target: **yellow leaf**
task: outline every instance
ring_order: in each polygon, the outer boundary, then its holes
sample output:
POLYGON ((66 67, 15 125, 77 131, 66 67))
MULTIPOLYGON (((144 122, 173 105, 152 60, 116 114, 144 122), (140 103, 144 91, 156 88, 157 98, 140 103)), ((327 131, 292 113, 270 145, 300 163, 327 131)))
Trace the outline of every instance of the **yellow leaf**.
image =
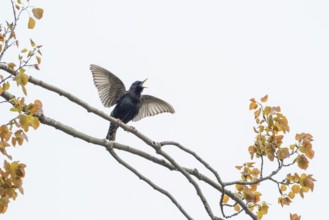
POLYGON ((4 214, 6 211, 8 207, 8 204, 7 206, 8 203, 5 204, 1 204, 0 207, 0 213, 4 214))
POLYGON ((263 216, 267 214, 268 212, 269 207, 268 206, 264 201, 261 206, 258 207, 258 209, 257 216, 259 220, 261 220, 263 216))
POLYGON ((269 115, 271 111, 271 107, 268 106, 267 105, 263 111, 264 116, 265 115, 269 115))
POLYGON ((23 187, 19 187, 18 189, 21 194, 24 194, 24 190, 23 187))
POLYGON ((302 189, 301 189, 299 193, 302 198, 304 198, 304 193, 302 189))
POLYGON ((16 80, 17 84, 18 85, 25 86, 27 84, 28 80, 28 75, 25 74, 24 71, 21 71, 23 69, 20 69, 20 71, 15 77, 14 79, 16 80))
POLYGON ((234 206, 234 210, 237 212, 240 211, 241 208, 240 208, 239 204, 235 204, 234 206))
POLYGON ((5 82, 3 85, 3 90, 6 91, 10 88, 10 83, 9 82, 5 82))
POLYGON ((36 8, 32 9, 33 14, 36 19, 41 19, 43 16, 43 9, 41 8, 36 8))
POLYGON ((295 195, 295 193, 291 191, 290 191, 288 195, 290 199, 294 199, 295 195))
POLYGON ((250 146, 248 149, 249 152, 251 156, 251 159, 253 159, 255 152, 256 154, 257 148, 254 146, 250 146))
MULTIPOLYGON (((6 125, 2 125, 1 127, 0 125, 0 139, 1 137, 2 141, 6 141, 4 143, 10 139, 12 133, 10 131, 6 125)), ((5 145, 3 146, 7 146, 9 145, 5 145)))
POLYGON ((256 177, 260 174, 260 173, 259 169, 255 168, 252 170, 252 175, 256 177))
POLYGON ((296 144, 293 144, 289 146, 290 150, 292 150, 292 151, 296 148, 296 144))
POLYGON ((313 159, 315 153, 313 149, 312 148, 312 143, 308 141, 304 140, 303 139, 302 145, 299 149, 299 151, 305 154, 308 158, 313 159))
POLYGON ((280 149, 279 149, 277 153, 278 159, 283 160, 289 157, 290 157, 290 153, 288 148, 282 148, 280 149))
POLYGON ((30 40, 31 46, 34 47, 35 47, 35 43, 31 38, 30 40))
POLYGON ((19 129, 21 130, 16 131, 15 134, 16 141, 17 141, 19 145, 22 145, 24 140, 28 141, 28 137, 26 135, 23 131, 24 130, 19 129))
POLYGON ((261 102, 265 103, 268 99, 268 95, 264 96, 262 99, 261 97, 261 102))
POLYGON ((22 86, 22 90, 25 96, 27 96, 27 91, 25 87, 26 86, 22 86))
POLYGON ((255 111, 254 114, 255 118, 258 118, 261 112, 261 109, 259 109, 255 111))
POLYGON ((0 44, 0 53, 2 50, 2 44, 0 44))
POLYGON ((223 204, 226 204, 228 202, 229 198, 229 196, 225 194, 223 197, 223 204))
POLYGON ((254 162, 248 162, 247 161, 246 166, 250 168, 254 166, 253 165, 256 163, 254 162))
POLYGON ((249 110, 252 110, 257 108, 258 106, 256 102, 251 102, 249 106, 249 110))
POLYGON ((287 190, 287 186, 285 185, 281 185, 281 187, 280 187, 282 192, 286 191, 287 190))
POLYGON ((28 120, 26 115, 19 115, 19 122, 22 127, 26 133, 29 129, 29 125, 28 120))
POLYGON ((235 166, 236 169, 241 170, 242 168, 242 166, 235 166))
POLYGON ((42 63, 41 62, 41 57, 37 56, 36 57, 38 64, 42 63))
POLYGON ((281 197, 278 199, 278 203, 281 204, 282 208, 284 205, 290 205, 291 201, 289 197, 281 197))
POLYGON ((248 189, 244 189, 242 192, 246 201, 250 202, 255 203, 259 202, 260 200, 261 193, 257 192, 253 192, 252 190, 248 189))
POLYGON ((297 163, 299 168, 306 170, 308 168, 308 164, 309 162, 307 158, 303 155, 299 155, 296 159, 297 163))
POLYGON ((271 109, 271 113, 276 113, 281 112, 281 110, 280 106, 276 106, 278 107, 272 107, 271 109))
POLYGON ((291 214, 290 212, 290 220, 301 220, 301 216, 299 216, 296 214, 291 214))
POLYGON ((35 129, 37 129, 39 126, 40 125, 39 118, 35 117, 34 118, 34 119, 32 123, 32 127, 35 129))
POLYGON ((293 185, 292 188, 292 190, 295 194, 299 193, 300 189, 300 186, 298 185, 293 185))
POLYGON ((16 39, 16 35, 14 31, 12 31, 9 38, 11 39, 12 38, 16 39))
POLYGON ((3 42, 4 42, 4 38, 2 34, 0 34, 0 41, 3 42))
POLYGON ((33 51, 29 51, 28 53, 28 57, 30 57, 35 53, 33 51))
POLYGON ((301 141, 301 134, 296 134, 295 136, 295 140, 300 141, 301 141))
POLYGON ((35 26, 35 20, 31 17, 29 17, 28 26, 29 29, 33 29, 35 26))
POLYGON ((43 112, 42 106, 42 102, 39 100, 35 100, 35 101, 30 110, 29 114, 33 115, 36 114, 42 114, 43 112))
POLYGON ((16 138, 14 137, 12 137, 12 145, 15 146, 16 146, 16 138))
POLYGON ((313 191, 314 187, 314 183, 316 180, 312 177, 311 173, 310 175, 302 174, 300 180, 300 185, 301 185, 304 192, 307 192, 309 188, 310 189, 313 191))
POLYGON ((245 186, 237 184, 236 183, 236 188, 239 192, 245 188, 245 186))
POLYGON ((25 47, 21 52, 22 53, 26 53, 28 51, 25 47))

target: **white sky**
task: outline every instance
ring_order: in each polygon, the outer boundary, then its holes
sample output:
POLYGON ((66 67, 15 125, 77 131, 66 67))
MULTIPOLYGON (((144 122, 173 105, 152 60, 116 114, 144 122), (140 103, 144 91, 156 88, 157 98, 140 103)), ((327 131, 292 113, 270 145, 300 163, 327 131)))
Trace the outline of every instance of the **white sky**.
MULTIPOLYGON (((101 104, 89 70, 90 63, 100 65, 112 71, 129 87, 132 82, 149 78, 149 88, 144 92, 166 100, 174 106, 176 114, 172 115, 166 114, 130 124, 156 141, 175 140, 195 151, 218 170, 224 181, 237 180, 238 173, 234 166, 250 160, 247 149, 253 141, 253 113, 248 111, 249 98, 259 98, 269 93, 269 104, 280 106, 290 122, 291 132, 286 139, 286 145, 290 144, 296 132, 311 132, 315 137, 314 147, 316 155, 307 172, 313 174, 317 180, 314 193, 307 193, 304 201, 298 197, 290 207, 282 209, 277 205, 277 187, 272 184, 266 190, 272 200, 266 200, 271 204, 269 215, 264 219, 289 219, 289 212, 301 213, 304 220, 327 216, 326 202, 329 195, 327 186, 329 179, 326 169, 328 158, 327 138, 329 119, 328 85, 329 31, 329 3, 325 1, 150 1, 103 1, 99 0, 89 1, 47 1, 33 0, 32 4, 46 9, 43 20, 37 24, 35 31, 22 33, 17 37, 28 40, 31 36, 37 43, 43 44, 43 61, 40 72, 33 72, 34 76, 68 91, 96 107, 109 113, 101 104)), ((29 143, 15 150, 14 156, 28 165, 24 184, 25 194, 12 203, 5 215, 0 217, 5 220, 26 219, 68 220, 73 219, 85 220, 132 219, 185 219, 168 199, 151 188, 116 162, 104 149, 70 137, 52 128, 42 126, 38 131, 29 133, 29 143)), ((63 98, 32 85, 28 87, 30 101, 38 98, 43 101, 45 114, 93 136, 104 138, 108 128, 108 123, 76 106, 63 98)), ((119 154, 161 186, 169 190, 195 219, 207 219, 207 215, 192 186, 183 178, 176 173, 167 171, 133 156, 119 154)), ((132 135, 119 129, 117 136, 119 142, 141 149, 148 149, 144 144, 132 135)), ((167 151, 183 165, 195 167, 195 162, 171 147, 167 151)), ((219 216, 218 195, 215 191, 204 188, 215 213, 219 216)), ((2 0, 0 6, 0 21, 11 15, 9 0, 2 0)), ((249 219, 242 215, 238 219, 249 219)))

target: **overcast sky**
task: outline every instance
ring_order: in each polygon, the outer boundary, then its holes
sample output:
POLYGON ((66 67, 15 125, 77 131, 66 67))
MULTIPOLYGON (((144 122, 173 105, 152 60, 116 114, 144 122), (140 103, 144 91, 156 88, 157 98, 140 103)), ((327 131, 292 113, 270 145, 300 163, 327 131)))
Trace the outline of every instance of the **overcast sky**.
MULTIPOLYGON (((314 135, 315 158, 307 172, 313 174, 317 180, 314 193, 307 193, 304 200, 298 196, 290 207, 282 209, 277 203, 277 187, 271 183, 264 193, 270 205, 269 215, 264 219, 289 219, 289 212, 302 214, 304 220, 327 216, 328 182, 328 147, 329 77, 329 2, 323 1, 166 1, 142 0, 103 1, 99 0, 87 1, 51 1, 31 0, 32 4, 45 10, 44 18, 36 26, 36 30, 19 33, 18 38, 28 41, 30 37, 43 46, 43 61, 40 72, 30 72, 35 77, 57 86, 79 97, 92 105, 108 113, 112 110, 102 107, 88 67, 91 63, 100 65, 112 71, 129 87, 132 82, 149 78, 149 88, 144 92, 165 100, 173 105, 176 111, 175 115, 165 114, 130 124, 155 141, 174 140, 195 151, 218 170, 224 181, 236 180, 240 175, 234 167, 250 160, 247 147, 254 141, 252 112, 248 111, 249 99, 269 95, 269 105, 280 105, 290 124, 291 132, 285 139, 285 145, 292 144, 295 133, 308 132, 314 135)), ((185 219, 168 199, 151 188, 116 162, 102 147, 92 145, 66 135, 50 127, 42 126, 38 131, 29 133, 29 143, 15 149, 14 157, 27 164, 26 175, 24 182, 25 195, 17 198, 1 218, 6 220, 27 219, 67 220, 74 219, 84 220, 133 219, 185 219)), ((30 84, 28 88, 30 102, 37 98, 43 101, 46 115, 96 137, 105 138, 109 123, 62 98, 30 84)), ((122 153, 120 155, 161 186, 169 190, 195 219, 207 219, 207 215, 192 186, 177 173, 170 172, 133 156, 122 153)), ((152 151, 134 136, 120 129, 116 141, 144 150, 152 151)), ((184 166, 196 167, 194 160, 168 146, 167 151, 184 166)), ((219 194, 206 187, 205 192, 216 214, 220 215, 218 204, 219 194)), ((1 0, 0 15, 1 22, 11 16, 10 0, 1 0)), ((243 214, 238 219, 248 219, 243 214)))

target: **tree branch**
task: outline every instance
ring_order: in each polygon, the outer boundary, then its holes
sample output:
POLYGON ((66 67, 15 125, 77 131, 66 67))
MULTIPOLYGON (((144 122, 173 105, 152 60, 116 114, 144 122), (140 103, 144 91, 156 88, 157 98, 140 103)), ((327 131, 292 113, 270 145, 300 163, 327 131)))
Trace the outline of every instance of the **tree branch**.
MULTIPOLYGON (((99 110, 91 106, 82 100, 63 90, 59 89, 59 88, 29 76, 29 82, 56 93, 67 98, 72 102, 77 104, 84 108, 89 112, 91 112, 99 116, 104 119, 112 122, 127 131, 128 131, 136 136, 145 143, 150 146, 155 150, 157 154, 161 155, 171 163, 177 171, 181 172, 188 181, 192 184, 195 189, 207 212, 211 219, 218 219, 218 217, 214 216, 210 207, 198 184, 197 184, 186 170, 185 170, 171 157, 168 154, 161 150, 161 144, 154 141, 147 137, 137 130, 121 122, 99 110)), ((231 192, 225 189, 224 192, 226 194, 238 203, 253 220, 258 218, 251 212, 243 201, 237 197, 231 192)), ((9 73, 15 76, 16 72, 5 65, 0 64, 0 69, 4 70, 9 73)), ((72 133, 67 130, 61 130, 67 133, 73 136, 73 137, 77 137, 77 133, 72 133)), ((83 137, 82 139, 88 142, 92 141, 88 138, 83 137)), ((215 185, 217 184, 210 184, 215 187, 219 190, 222 188, 215 185)), ((43 122, 47 125, 47 120, 43 122)), ((199 173, 194 171, 194 175, 199 173)), ((100 143, 96 143, 94 144, 103 145, 100 143)), ((40 118, 40 122, 44 119, 40 118)))
POLYGON ((170 141, 163 141, 165 142, 160 142, 160 146, 171 145, 177 146, 180 149, 196 158, 200 163, 204 165, 207 169, 213 173, 217 180, 220 185, 223 186, 223 183, 216 170, 214 169, 205 161, 198 155, 194 152, 186 148, 180 144, 176 142, 170 141))
POLYGON ((281 170, 283 166, 279 164, 277 169, 272 172, 272 173, 265 177, 260 178, 256 180, 247 182, 238 181, 226 182, 225 183, 226 186, 238 184, 241 185, 253 185, 257 184, 266 180, 269 180, 274 176, 281 170))
POLYGON ((182 207, 177 201, 170 193, 165 190, 161 188, 155 184, 149 179, 144 176, 138 171, 134 168, 119 157, 115 152, 112 146, 110 145, 107 149, 114 159, 116 159, 118 163, 119 163, 132 172, 142 180, 152 187, 152 188, 168 197, 176 206, 183 214, 187 219, 192 220, 194 219, 182 208, 182 207))

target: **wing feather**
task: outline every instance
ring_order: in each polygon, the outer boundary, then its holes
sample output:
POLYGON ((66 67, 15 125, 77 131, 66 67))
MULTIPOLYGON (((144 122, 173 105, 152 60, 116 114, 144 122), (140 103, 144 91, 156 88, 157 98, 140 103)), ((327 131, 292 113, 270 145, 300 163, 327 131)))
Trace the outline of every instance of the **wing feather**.
POLYGON ((114 105, 126 92, 125 86, 124 85, 122 81, 116 76, 112 73, 104 68, 101 67, 93 64, 90 64, 90 69, 92 73, 94 82, 95 85, 98 90, 99 96, 102 102, 105 107, 110 107, 114 105))
POLYGON ((173 107, 168 103, 158 98, 148 95, 142 95, 141 100, 139 113, 137 114, 133 120, 133 121, 137 121, 145 117, 152 116, 162 113, 166 112, 170 113, 174 113, 175 111, 173 107))

